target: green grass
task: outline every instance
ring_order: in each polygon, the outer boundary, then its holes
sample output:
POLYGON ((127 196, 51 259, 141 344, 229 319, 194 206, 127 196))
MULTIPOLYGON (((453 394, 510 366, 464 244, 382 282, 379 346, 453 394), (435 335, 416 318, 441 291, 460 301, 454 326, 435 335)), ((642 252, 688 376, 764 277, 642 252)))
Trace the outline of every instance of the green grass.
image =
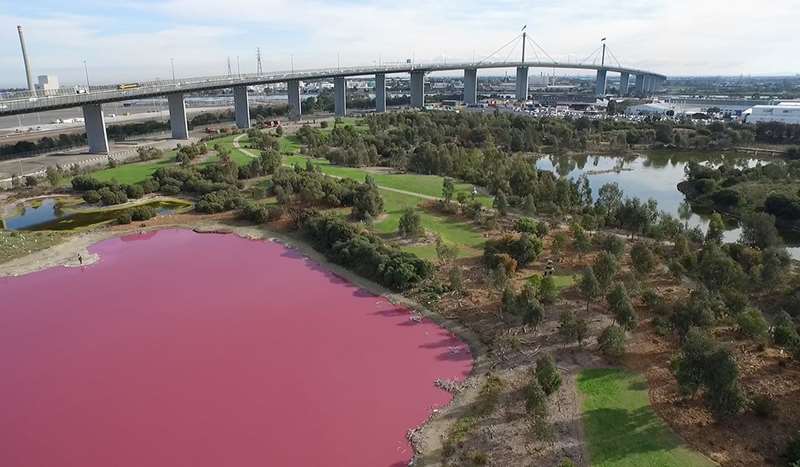
MULTIPOLYGON (((577 275, 553 275, 552 277, 555 284, 556 289, 559 291, 574 286, 577 281, 577 275)), ((540 281, 542 276, 539 274, 535 274, 527 278, 536 281, 540 281)))
POLYGON ((649 404, 647 383, 644 377, 619 369, 585 369, 578 377, 578 387, 584 398, 582 409, 586 436, 592 465, 607 467, 703 467, 716 465, 706 458, 684 446, 681 441, 654 412, 649 404))
MULTIPOLYGON (((422 175, 410 173, 396 174, 370 172, 364 169, 332 165, 329 161, 321 159, 311 159, 313 164, 318 167, 324 173, 335 176, 352 179, 363 182, 367 174, 371 175, 378 186, 396 189, 438 198, 442 196, 443 177, 434 175, 422 175)), ((310 158, 305 156, 296 155, 285 157, 286 162, 291 165, 298 164, 305 165, 310 158)), ((461 192, 471 193, 472 185, 465 183, 455 183, 456 193, 461 192)), ((490 197, 479 195, 478 199, 486 206, 491 206, 492 201, 490 197)))
MULTIPOLYGON (((382 234, 392 235, 397 233, 400 218, 404 209, 408 207, 415 208, 420 215, 424 229, 428 232, 439 234, 445 242, 457 245, 459 249, 459 257, 467 257, 482 254, 482 248, 485 241, 480 232, 471 223, 458 219, 428 213, 416 206, 424 200, 415 196, 385 190, 381 190, 381 195, 384 201, 384 209, 387 217, 374 225, 375 231, 382 234)), ((412 252, 423 258, 431 259, 436 257, 435 246, 430 245, 402 247, 404 250, 412 252)))
POLYGON ((114 180, 123 184, 132 184, 144 181, 154 173, 158 168, 168 166, 175 163, 175 150, 166 153, 168 157, 152 161, 120 165, 114 168, 105 169, 93 172, 90 175, 98 180, 106 182, 114 180))

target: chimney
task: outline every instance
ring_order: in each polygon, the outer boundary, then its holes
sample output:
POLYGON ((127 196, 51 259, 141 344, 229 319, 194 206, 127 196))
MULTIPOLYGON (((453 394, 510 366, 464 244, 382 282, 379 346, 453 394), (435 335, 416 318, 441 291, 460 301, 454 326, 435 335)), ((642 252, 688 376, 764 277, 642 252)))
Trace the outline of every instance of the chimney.
POLYGON ((36 90, 34 86, 31 69, 26 49, 22 27, 18 25, 17 27, 21 46, 25 68, 28 87, 33 96, 36 96, 36 90))

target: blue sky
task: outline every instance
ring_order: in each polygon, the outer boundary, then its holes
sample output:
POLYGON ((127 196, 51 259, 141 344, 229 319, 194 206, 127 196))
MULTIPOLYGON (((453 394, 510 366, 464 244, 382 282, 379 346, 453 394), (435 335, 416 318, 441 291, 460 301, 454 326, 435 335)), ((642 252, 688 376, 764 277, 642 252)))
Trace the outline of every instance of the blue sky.
POLYGON ((485 56, 515 36, 524 23, 531 34, 557 61, 578 61, 591 53, 605 35, 614 54, 626 66, 652 69, 668 75, 800 73, 800 36, 796 35, 800 17, 797 0, 772 0, 763 3, 750 0, 579 0, 503 0, 491 2, 475 0, 404 0, 363 2, 352 0, 169 0, 104 1, 0 0, 0 86, 23 85, 24 75, 15 25, 24 26, 34 74, 56 74, 64 84, 83 81, 82 60, 86 60, 93 83, 144 80, 170 76, 170 58, 174 58, 177 75, 193 76, 224 73, 229 55, 235 64, 237 55, 243 72, 256 71, 255 48, 261 46, 265 70, 286 70, 292 60, 296 69, 336 65, 338 56, 344 66, 403 60, 412 56, 418 61, 471 59, 485 56))

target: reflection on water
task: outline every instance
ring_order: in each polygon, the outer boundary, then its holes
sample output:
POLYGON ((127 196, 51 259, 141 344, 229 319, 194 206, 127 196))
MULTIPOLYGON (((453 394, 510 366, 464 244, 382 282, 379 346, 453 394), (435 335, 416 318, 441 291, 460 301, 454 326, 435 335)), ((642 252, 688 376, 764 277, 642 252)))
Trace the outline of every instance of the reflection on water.
MULTIPOLYGON (((133 207, 100 209, 101 210, 79 211, 65 215, 56 199, 48 198, 43 201, 39 207, 23 207, 21 214, 4 220, 5 228, 9 230, 69 230, 114 220, 123 212, 128 211, 133 207)), ((153 201, 139 205, 155 208, 157 215, 166 215, 171 214, 180 209, 190 206, 188 202, 176 201, 153 201)))
MULTIPOLYGON (((668 213, 685 222, 691 227, 700 227, 705 233, 709 220, 707 215, 693 212, 685 201, 685 197, 677 188, 678 183, 685 179, 685 168, 691 160, 698 160, 696 154, 656 153, 641 156, 621 157, 597 156, 553 156, 539 159, 536 164, 539 169, 553 171, 559 175, 569 178, 577 178, 584 174, 588 177, 594 197, 603 184, 616 182, 624 192, 626 197, 637 197, 643 200, 653 199, 657 201, 660 210, 668 213)), ((728 164, 744 167, 754 166, 758 160, 735 155, 703 155, 706 163, 715 165, 728 164)), ((724 241, 729 242, 738 241, 742 230, 734 223, 728 223, 729 228, 724 234, 724 241)), ((800 260, 800 247, 792 243, 788 251, 795 258, 800 260)))
POLYGON ((20 209, 21 211, 19 215, 5 219, 4 222, 5 228, 9 230, 17 230, 24 229, 33 225, 39 224, 53 220, 61 215, 61 210, 53 197, 45 200, 38 206, 22 206, 20 209))

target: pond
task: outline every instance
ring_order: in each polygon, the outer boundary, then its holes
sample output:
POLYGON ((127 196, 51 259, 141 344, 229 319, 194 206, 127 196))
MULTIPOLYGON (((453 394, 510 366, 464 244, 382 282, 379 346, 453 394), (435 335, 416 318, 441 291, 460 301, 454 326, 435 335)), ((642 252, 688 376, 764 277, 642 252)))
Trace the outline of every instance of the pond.
POLYGON ((80 268, 55 268, 15 278, 0 278, 0 294, 4 303, 0 316, 0 395, 5 403, 0 423, 0 465, 57 465, 61 467, 217 466, 405 466, 413 454, 405 436, 407 430, 422 423, 434 409, 448 403, 451 396, 433 385, 437 378, 462 380, 473 368, 467 345, 433 322, 411 320, 409 311, 355 286, 280 243, 247 240, 234 235, 200 234, 185 230, 164 230, 103 241, 89 248, 101 258, 98 263, 80 268))
MULTIPOLYGON (((642 156, 626 158, 607 156, 588 156, 578 157, 572 156, 541 158, 535 163, 539 169, 553 171, 562 176, 575 179, 585 174, 589 180, 593 195, 597 196, 599 190, 604 184, 616 182, 624 192, 625 197, 637 197, 643 200, 653 199, 657 201, 659 209, 687 222, 690 227, 699 227, 705 232, 708 226, 709 219, 707 215, 692 212, 688 205, 682 209, 686 198, 677 188, 678 183, 685 179, 685 167, 693 160, 712 164, 733 163, 742 166, 751 166, 759 161, 735 155, 716 155, 685 153, 650 153, 642 156)), ((734 223, 729 223, 728 229, 724 234, 724 242, 737 242, 742 230, 734 223)), ((800 243, 787 239, 788 250, 794 259, 800 259, 800 243)))
MULTIPOLYGON (((131 209, 131 207, 118 208, 112 207, 97 209, 91 208, 66 211, 60 207, 56 198, 47 198, 37 206, 24 206, 19 215, 9 217, 3 220, 5 228, 9 230, 70 230, 93 225, 114 220, 123 212, 131 209)), ((154 208, 159 216, 171 214, 181 209, 190 207, 190 203, 176 200, 160 200, 140 204, 140 206, 148 206, 154 208)))

